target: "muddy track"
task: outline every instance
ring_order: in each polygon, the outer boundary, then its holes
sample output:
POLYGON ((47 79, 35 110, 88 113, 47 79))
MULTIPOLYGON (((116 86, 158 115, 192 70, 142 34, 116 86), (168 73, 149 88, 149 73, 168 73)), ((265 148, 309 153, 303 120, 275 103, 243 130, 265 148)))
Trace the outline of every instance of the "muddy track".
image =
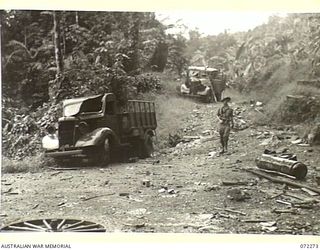
MULTIPOLYGON (((108 232, 199 232, 222 233, 257 233, 280 234, 320 234, 320 213, 319 204, 320 196, 313 196, 299 189, 273 183, 250 174, 244 169, 255 168, 254 159, 266 148, 278 149, 284 146, 297 155, 299 160, 308 164, 309 172, 304 183, 316 187, 314 176, 319 176, 320 147, 306 148, 291 144, 290 139, 295 132, 287 130, 253 126, 248 120, 249 128, 231 133, 230 154, 218 156, 219 146, 215 123, 215 114, 219 105, 215 104, 206 105, 196 104, 184 129, 186 136, 195 136, 188 141, 180 143, 175 147, 158 151, 152 158, 131 163, 115 163, 105 168, 76 168, 72 170, 47 169, 38 173, 3 174, 1 182, 1 220, 2 225, 16 221, 43 218, 69 218, 82 219, 99 223, 106 227, 108 232), (280 201, 292 203, 314 199, 309 208, 293 207, 280 201), (239 191, 243 198, 240 202, 233 195, 239 191)), ((249 117, 250 109, 243 106, 243 117, 249 117)), ((234 103, 234 108, 241 105, 234 103)))

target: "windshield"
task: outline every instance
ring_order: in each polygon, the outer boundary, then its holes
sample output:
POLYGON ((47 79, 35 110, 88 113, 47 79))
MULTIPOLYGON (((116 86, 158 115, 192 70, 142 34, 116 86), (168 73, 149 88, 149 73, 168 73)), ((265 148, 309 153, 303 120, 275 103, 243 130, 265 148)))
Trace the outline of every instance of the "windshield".
POLYGON ((193 77, 200 78, 200 77, 204 78, 207 77, 207 72, 203 71, 190 70, 190 76, 193 77))
POLYGON ((90 113, 97 113, 102 111, 102 95, 98 95, 100 96, 95 96, 91 97, 81 98, 66 100, 63 103, 63 115, 66 116, 73 116, 78 114, 81 113, 85 114, 90 113))

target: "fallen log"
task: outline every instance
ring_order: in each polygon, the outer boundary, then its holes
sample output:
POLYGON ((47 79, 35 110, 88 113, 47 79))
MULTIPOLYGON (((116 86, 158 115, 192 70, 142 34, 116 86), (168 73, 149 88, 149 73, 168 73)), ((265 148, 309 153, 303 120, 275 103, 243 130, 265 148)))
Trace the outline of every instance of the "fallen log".
POLYGON ((271 181, 276 183, 285 184, 295 187, 304 188, 308 188, 306 189, 312 190, 312 191, 317 193, 320 194, 320 189, 312 187, 291 181, 277 178, 269 176, 269 175, 249 169, 246 169, 246 171, 256 175, 260 177, 266 178, 267 179, 271 181))
POLYGON ((279 157, 266 154, 262 154, 262 156, 257 158, 255 160, 257 167, 266 170, 276 171, 289 175, 296 177, 298 179, 302 179, 305 177, 307 173, 307 169, 306 165, 300 162, 279 157))

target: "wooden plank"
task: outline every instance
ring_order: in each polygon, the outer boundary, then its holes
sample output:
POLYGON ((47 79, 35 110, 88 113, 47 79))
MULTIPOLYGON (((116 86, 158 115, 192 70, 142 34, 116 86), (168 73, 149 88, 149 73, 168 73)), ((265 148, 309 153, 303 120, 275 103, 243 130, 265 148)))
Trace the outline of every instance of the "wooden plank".
POLYGON ((269 176, 269 175, 253 170, 249 169, 246 169, 246 171, 269 180, 276 183, 285 184, 295 187, 304 188, 306 188, 310 190, 319 194, 320 194, 320 189, 312 187, 302 184, 292 181, 281 179, 269 176))

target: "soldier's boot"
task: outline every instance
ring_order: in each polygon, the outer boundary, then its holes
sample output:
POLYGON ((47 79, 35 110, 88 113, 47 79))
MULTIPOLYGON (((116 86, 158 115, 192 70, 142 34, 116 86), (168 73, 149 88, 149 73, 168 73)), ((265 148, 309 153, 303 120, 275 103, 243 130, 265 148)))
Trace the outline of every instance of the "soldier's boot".
POLYGON ((220 140, 222 148, 222 151, 221 149, 220 154, 223 154, 225 151, 225 146, 224 139, 221 135, 220 140))
POLYGON ((224 151, 227 152, 228 152, 228 138, 224 138, 224 151))

